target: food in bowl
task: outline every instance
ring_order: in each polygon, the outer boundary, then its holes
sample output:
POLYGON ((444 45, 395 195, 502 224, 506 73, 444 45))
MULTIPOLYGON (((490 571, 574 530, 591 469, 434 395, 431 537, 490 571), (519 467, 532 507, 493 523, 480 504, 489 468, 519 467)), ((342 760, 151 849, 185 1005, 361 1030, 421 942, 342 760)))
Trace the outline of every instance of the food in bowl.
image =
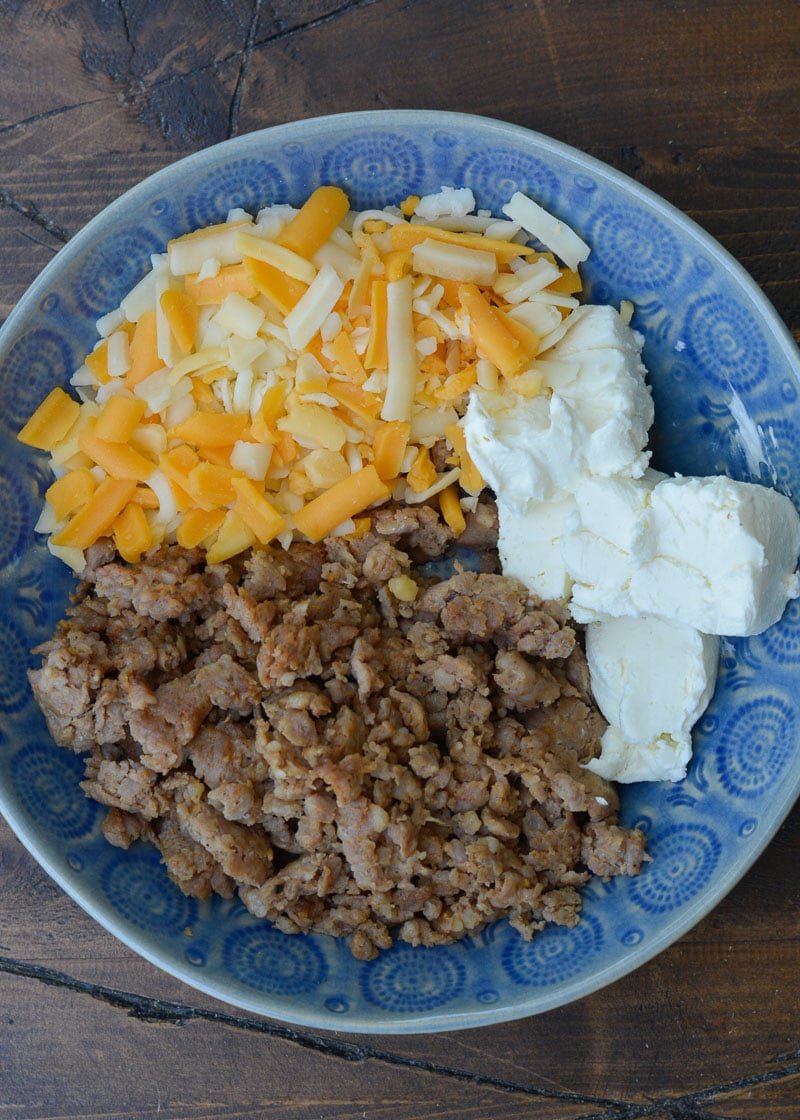
MULTIPOLYGON (((22 433, 67 468, 49 494, 51 547, 85 576, 81 599, 44 653, 45 665, 32 680, 57 742, 92 751, 86 791, 112 807, 105 831, 115 843, 154 838, 175 881, 192 893, 238 891, 247 906, 285 928, 350 934, 354 953, 367 958, 398 936, 425 945, 459 937, 503 913, 528 937, 547 920, 574 924, 586 874, 638 873, 643 857, 642 833, 619 828, 612 788, 589 769, 604 723, 593 709, 584 662, 566 615, 505 575, 485 570, 435 582, 411 565, 443 555, 423 548, 416 519, 433 516, 441 545, 469 538, 489 517, 460 418, 474 385, 491 394, 502 384, 526 402, 549 387, 536 361, 567 334, 579 284, 575 270, 523 244, 518 223, 473 214, 465 197, 422 200, 423 223, 394 210, 359 216, 341 235, 342 199, 327 187, 298 212, 233 215, 223 226, 179 239, 117 313, 102 323, 109 332, 74 380, 92 389, 82 406, 55 393, 22 433), (300 551, 304 576, 280 571, 300 551), (335 728, 351 712, 365 727, 335 728), (260 704, 268 717, 242 730, 260 704), (105 552, 109 532, 123 564, 105 552), (341 744, 371 746, 336 757, 341 744)), ((554 239, 575 267, 587 247, 517 199, 535 232, 554 239)))

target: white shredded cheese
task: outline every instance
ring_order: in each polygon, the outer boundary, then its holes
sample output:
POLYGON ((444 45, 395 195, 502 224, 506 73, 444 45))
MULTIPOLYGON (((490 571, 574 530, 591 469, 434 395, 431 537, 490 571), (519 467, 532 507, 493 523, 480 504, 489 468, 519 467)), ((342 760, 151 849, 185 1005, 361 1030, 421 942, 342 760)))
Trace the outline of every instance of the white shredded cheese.
POLYGON ((310 342, 334 307, 344 289, 344 283, 331 266, 326 263, 316 275, 314 280, 295 306, 285 317, 285 326, 292 349, 301 350, 310 342))
POLYGON ((490 286, 497 277, 497 260, 495 254, 486 250, 473 249, 428 238, 412 248, 412 257, 414 269, 447 279, 490 286))
POLYGON ((239 470, 247 477, 256 481, 264 481, 269 467, 273 452, 272 444, 258 444, 247 441, 237 441, 232 448, 230 459, 231 465, 235 470, 239 470))
POLYGON ((113 378, 122 377, 130 367, 129 336, 125 330, 117 330, 108 336, 107 363, 109 377, 113 378))
POLYGON ((132 323, 137 323, 144 312, 153 309, 155 300, 156 279, 157 279, 155 271, 151 269, 122 300, 120 307, 123 317, 123 321, 127 320, 132 323))
POLYGON ((410 419, 418 369, 412 315, 412 281, 410 275, 387 283, 387 330, 388 376, 384 401, 381 411, 381 419, 388 421, 396 420, 405 421, 410 419))
POLYGON ((231 334, 250 341, 256 337, 265 317, 265 313, 263 309, 237 292, 232 292, 227 295, 214 317, 218 325, 231 334))
POLYGON ((468 188, 458 188, 443 186, 440 191, 421 197, 414 210, 416 216, 427 221, 444 217, 463 217, 473 211, 475 207, 475 199, 472 190, 468 188))
POLYGON ((590 248, 567 224, 555 217, 521 192, 516 192, 508 203, 502 207, 504 213, 563 260, 569 268, 574 269, 589 256, 590 248))
POLYGON ((118 308, 99 318, 96 323, 96 328, 101 338, 105 338, 118 329, 124 324, 126 317, 122 308, 118 308))
POLYGON ((219 261, 221 266, 241 262, 243 254, 236 244, 238 232, 253 226, 252 219, 248 218, 232 223, 226 223, 195 232, 174 240, 168 245, 168 258, 170 270, 175 277, 198 273, 208 259, 213 258, 219 261))

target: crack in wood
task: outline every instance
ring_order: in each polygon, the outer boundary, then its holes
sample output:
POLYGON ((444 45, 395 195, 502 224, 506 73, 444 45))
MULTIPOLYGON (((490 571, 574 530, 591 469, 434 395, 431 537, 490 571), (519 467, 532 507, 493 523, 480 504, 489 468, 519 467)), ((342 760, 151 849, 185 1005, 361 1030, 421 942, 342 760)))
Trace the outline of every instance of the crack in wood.
MULTIPOLYGON (((725 1095, 750 1089, 772 1083, 776 1083, 800 1075, 800 1063, 784 1065, 779 1069, 773 1069, 762 1073, 736 1079, 728 1083, 687 1094, 680 1098, 681 1103, 686 1102, 687 1106, 696 1107, 706 1100, 710 1100, 725 1095)), ((725 1120, 724 1117, 716 1117, 704 1111, 701 1115, 704 1120, 725 1120)), ((680 1114, 681 1118, 692 1115, 686 1113, 680 1114)), ((776 1062, 774 1056, 769 1062, 776 1062)))
MULTIPOLYGON (((594 1110, 574 1120, 645 1120, 649 1117, 666 1116, 673 1120, 731 1120, 720 1113, 708 1110, 723 1096, 800 1076, 799 1062, 681 1095, 636 1102, 569 1091, 544 1088, 391 1052, 373 1046, 315 1034, 271 1021, 138 995, 80 979, 50 968, 0 956, 0 972, 37 981, 45 985, 85 995, 125 1012, 139 1022, 180 1025, 193 1021, 201 1021, 276 1038, 323 1055, 354 1063, 373 1061, 413 1071, 426 1073, 500 1092, 562 1103, 596 1106, 594 1110)), ((781 1056, 774 1056, 769 1063, 781 1062, 781 1056)))
POLYGON ((261 9, 261 0, 255 0, 252 11, 251 17, 236 83, 234 89, 229 110, 227 136, 230 139, 238 134, 240 106, 251 58, 253 53, 258 22, 261 9))
POLYGON ((276 18, 278 29, 274 35, 267 36, 255 43, 256 47, 266 46, 272 43, 325 25, 344 15, 370 7, 382 2, 382 0, 351 0, 353 1, 323 15, 288 28, 283 20, 276 18))
POLYGON ((136 45, 132 36, 129 17, 125 0, 118 0, 118 5, 122 21, 123 30, 126 42, 130 48, 131 60, 136 51, 136 45))
POLYGON ((6 208, 12 210, 44 230, 57 240, 64 244, 70 239, 70 233, 54 221, 45 217, 33 201, 24 204, 15 199, 6 189, 0 187, 0 208, 6 208))
POLYGON ((0 126, 0 136, 22 129, 30 125, 54 118, 81 108, 110 100, 108 96, 88 99, 56 108, 39 112, 21 120, 0 126))
POLYGON ((587 1113, 575 1117, 574 1120, 646 1120, 650 1117, 655 1117, 659 1120, 715 1120, 734 1120, 734 1118, 710 1113, 706 1111, 698 1112, 693 1109, 685 1109, 679 1101, 654 1100, 649 1102, 622 1107, 616 1107, 610 1111, 587 1113))
POLYGON ((19 235, 26 240, 48 251, 54 255, 59 251, 60 245, 47 244, 49 243, 36 237, 25 229, 19 230, 19 235))
POLYGON ((688 1106, 680 1099, 663 1098, 607 1111, 587 1113, 575 1117, 574 1120, 647 1120, 653 1116, 657 1120, 727 1120, 734 1120, 736 1118, 705 1110, 698 1111, 692 1106, 688 1106))

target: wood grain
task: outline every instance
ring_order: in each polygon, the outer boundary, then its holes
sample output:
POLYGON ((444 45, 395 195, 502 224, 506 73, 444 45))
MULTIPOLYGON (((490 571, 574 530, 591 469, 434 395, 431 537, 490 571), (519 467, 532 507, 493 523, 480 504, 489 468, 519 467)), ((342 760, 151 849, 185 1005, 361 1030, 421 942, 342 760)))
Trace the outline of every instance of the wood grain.
MULTIPOLYGON (((274 0, 181 0, 168 4, 147 0, 0 0, 0 321, 61 246, 119 193, 186 153, 238 134, 296 118, 356 109, 443 108, 482 114, 532 127, 589 152, 663 195, 716 237, 759 283, 786 324, 800 339, 800 6, 788 0, 638 0, 274 0)), ((522 1022, 436 1036, 354 1036, 296 1029, 238 1012, 153 969, 92 921, 41 871, 4 824, 0 833, 0 1118, 276 1117, 280 1120, 470 1118, 477 1120, 792 1120, 800 1116, 800 1013, 796 985, 800 953, 800 811, 797 807, 749 874, 713 912, 678 943, 633 974, 585 1000, 522 1022)))

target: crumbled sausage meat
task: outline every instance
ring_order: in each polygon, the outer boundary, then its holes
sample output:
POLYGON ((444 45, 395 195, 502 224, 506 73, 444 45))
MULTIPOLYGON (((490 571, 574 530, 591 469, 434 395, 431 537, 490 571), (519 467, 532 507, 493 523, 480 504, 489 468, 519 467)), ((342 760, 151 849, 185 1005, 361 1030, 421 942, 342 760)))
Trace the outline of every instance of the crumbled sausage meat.
POLYGON ((642 833, 619 826, 616 790, 582 765, 597 754, 604 723, 593 702, 579 634, 562 607, 531 597, 520 583, 497 573, 495 511, 480 505, 470 520, 467 543, 481 553, 477 572, 458 569, 447 579, 433 578, 428 562, 441 560, 451 542, 451 532, 431 506, 381 508, 365 537, 260 549, 229 565, 205 566, 201 553, 161 545, 136 566, 122 563, 105 541, 93 549, 74 603, 50 640, 40 647, 41 667, 30 672, 32 686, 56 743, 86 755, 85 793, 110 809, 103 829, 110 842, 125 848, 135 841, 155 843, 173 880, 189 895, 237 894, 249 909, 288 933, 311 930, 348 938, 354 955, 368 960, 397 939, 428 945, 450 942, 504 916, 527 939, 549 922, 572 926, 580 919, 580 887, 590 876, 636 875, 646 858, 642 833), (420 588, 414 603, 394 599, 388 582, 408 573, 420 588))

